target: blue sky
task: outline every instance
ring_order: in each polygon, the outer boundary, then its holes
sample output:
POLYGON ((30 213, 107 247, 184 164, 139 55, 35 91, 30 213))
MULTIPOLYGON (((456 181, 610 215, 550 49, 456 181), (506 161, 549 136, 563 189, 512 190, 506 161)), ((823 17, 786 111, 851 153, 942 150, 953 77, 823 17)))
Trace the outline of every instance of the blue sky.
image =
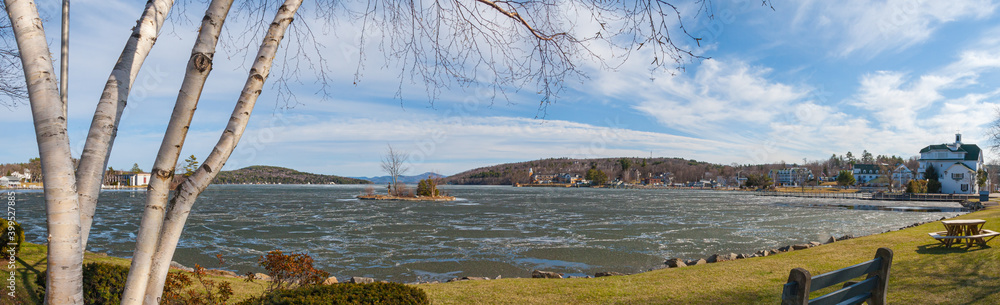
MULTIPOLYGON (((1000 95, 1000 26, 994 1, 773 1, 774 9, 758 7, 759 1, 715 1, 715 19, 688 18, 687 29, 703 39, 700 46, 691 41, 680 42, 708 59, 686 63, 684 71, 652 70, 642 52, 611 72, 591 62, 580 62, 589 78, 568 80, 567 91, 538 118, 538 97, 529 89, 512 94, 509 100, 493 100, 484 88, 449 88, 431 106, 422 85, 398 81, 399 65, 376 54, 366 57, 361 82, 354 84, 360 38, 350 26, 322 31, 321 38, 332 67, 331 96, 325 100, 313 94, 319 87, 308 72, 294 87, 298 103, 294 108, 281 107, 273 87, 266 87, 243 139, 227 165, 227 170, 257 164, 284 166, 310 172, 354 176, 380 176, 379 157, 389 143, 412 154, 410 174, 431 171, 450 174, 481 166, 551 157, 608 157, 631 156, 681 157, 725 164, 815 160, 846 152, 914 156, 924 146, 952 141, 954 132, 961 131, 965 143, 985 144, 985 128, 995 117, 1000 95), (403 100, 392 98, 402 85, 403 100)), ((149 170, 172 107, 196 29, 193 24, 168 24, 138 78, 109 163, 116 168, 130 168, 134 162, 149 170)), ((73 1, 70 107, 70 138, 78 156, 100 91, 142 7, 133 1, 73 1)), ((183 153, 204 158, 217 140, 246 76, 244 56, 224 50, 217 59, 183 153)), ((37 155, 28 106, 0 109, 6 131, 0 162, 21 162, 37 155)), ((58 52, 57 21, 46 23, 53 52, 58 52)), ((192 3, 189 12, 203 9, 192 3)))

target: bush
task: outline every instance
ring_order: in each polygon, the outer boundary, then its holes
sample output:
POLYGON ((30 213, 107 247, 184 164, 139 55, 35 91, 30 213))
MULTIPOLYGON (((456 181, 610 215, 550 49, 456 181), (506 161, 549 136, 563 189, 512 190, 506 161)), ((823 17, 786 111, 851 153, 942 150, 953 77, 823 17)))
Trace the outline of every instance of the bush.
MULTIPOLYGON (((102 263, 88 263, 83 266, 83 282, 84 304, 119 304, 123 291, 129 268, 124 266, 102 263)), ((39 294, 44 295, 47 273, 43 273, 36 278, 36 283, 39 288, 39 294)))
POLYGON ((269 252, 266 256, 259 257, 258 265, 266 269, 268 274, 271 278, 267 291, 272 291, 310 285, 321 284, 327 279, 329 273, 313 268, 313 260, 309 255, 302 253, 296 253, 284 254, 279 250, 274 250, 269 252))
MULTIPOLYGON (((130 267, 105 263, 88 263, 83 266, 83 282, 84 304, 121 304, 121 298, 130 267)), ((214 293, 199 292, 188 288, 192 282, 190 278, 182 273, 176 272, 170 272, 167 277, 162 300, 162 304, 184 304, 188 305, 205 304, 214 304, 217 300, 221 300, 220 304, 224 304, 226 300, 232 293, 228 283, 222 283, 214 293)), ((44 297, 46 278, 47 273, 43 273, 36 277, 39 299, 44 297)), ((206 280, 202 281, 200 275, 204 275, 204 268, 199 268, 202 273, 195 276, 209 289, 216 288, 213 282, 206 280)))
POLYGON ((24 241, 24 233, 22 227, 15 221, 9 221, 6 219, 0 218, 0 251, 2 251, 1 257, 5 259, 9 259, 12 253, 15 257, 20 251, 22 242, 24 241))
POLYGON ((362 284, 344 283, 331 285, 308 286, 290 290, 279 290, 260 297, 250 298, 237 304, 243 305, 310 304, 382 304, 388 305, 397 304, 430 304, 425 292, 418 288, 396 283, 382 283, 362 284))
POLYGON ((906 186, 906 193, 927 193, 927 184, 928 184, 927 180, 910 180, 906 186))

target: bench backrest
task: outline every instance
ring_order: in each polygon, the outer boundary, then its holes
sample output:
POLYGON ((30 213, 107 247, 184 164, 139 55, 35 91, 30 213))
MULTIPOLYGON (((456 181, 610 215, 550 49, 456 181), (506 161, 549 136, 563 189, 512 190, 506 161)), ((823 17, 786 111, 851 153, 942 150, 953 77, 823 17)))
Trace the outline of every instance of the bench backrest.
POLYGON ((806 269, 796 268, 791 271, 782 293, 782 305, 802 305, 811 304, 815 305, 830 304, 859 304, 867 300, 872 305, 884 305, 885 301, 890 267, 892 262, 893 252, 887 248, 879 248, 873 260, 812 277, 806 269), (844 282, 867 274, 866 279, 851 285, 846 285, 841 289, 810 300, 809 293, 844 282))

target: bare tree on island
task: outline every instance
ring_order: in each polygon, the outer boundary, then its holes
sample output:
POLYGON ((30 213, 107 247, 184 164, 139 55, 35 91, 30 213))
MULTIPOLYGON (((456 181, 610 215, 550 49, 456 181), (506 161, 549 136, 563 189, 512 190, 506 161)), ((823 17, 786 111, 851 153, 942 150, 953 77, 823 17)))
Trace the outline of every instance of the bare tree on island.
POLYGON ((410 155, 404 151, 394 150, 391 145, 387 145, 388 147, 381 160, 381 169, 391 177, 391 183, 389 191, 389 195, 400 196, 398 188, 399 184, 398 177, 406 173, 410 169, 405 165, 410 155))
MULTIPOLYGON (((586 76, 578 62, 589 59, 598 61, 603 68, 617 67, 616 61, 641 56, 655 68, 669 66, 679 69, 697 56, 681 40, 694 45, 701 40, 686 31, 679 8, 666 1, 530 0, 513 2, 484 0, 423 2, 413 1, 346 1, 315 0, 315 18, 301 18, 333 27, 341 24, 336 20, 360 21, 362 38, 359 53, 364 56, 366 39, 382 37, 379 48, 388 59, 399 60, 404 68, 400 75, 400 98, 403 79, 408 71, 410 78, 426 85, 431 101, 454 84, 464 87, 478 85, 491 88, 499 97, 528 86, 540 94, 540 111, 559 95, 566 77, 586 76), (492 76, 484 80, 480 74, 486 70, 492 76)), ((174 0, 149 0, 129 36, 98 101, 78 166, 73 162, 59 84, 36 5, 30 0, 3 0, 10 26, 0 21, 0 39, 13 35, 17 45, 16 54, 0 45, 0 58, 20 58, 20 65, 0 61, 0 97, 18 98, 25 90, 30 103, 40 158, 44 186, 48 236, 46 304, 82 304, 82 261, 107 164, 133 84, 173 6, 174 0), (20 66, 25 86, 10 81, 10 68, 20 66)), ((240 139, 270 71, 278 47, 302 0, 287 0, 279 6, 269 1, 246 1, 239 5, 245 15, 262 16, 264 12, 276 11, 273 20, 254 21, 238 30, 264 37, 248 71, 249 75, 218 143, 198 168, 177 187, 171 198, 169 186, 206 78, 211 70, 220 33, 234 0, 212 0, 206 9, 164 137, 156 157, 122 304, 158 304, 166 273, 191 206, 225 164, 240 139)), ((288 58, 310 61, 308 65, 318 71, 323 94, 329 96, 330 69, 309 27, 290 30, 299 40, 288 58), (317 46, 309 53, 309 40, 317 46)), ((706 18, 713 18, 710 1, 702 0, 695 16, 704 10, 706 18)), ((293 78, 299 66, 293 63, 280 70, 293 78)), ((288 84, 277 86, 280 93, 291 94, 288 84)), ((402 157, 396 175, 403 173, 402 157)))

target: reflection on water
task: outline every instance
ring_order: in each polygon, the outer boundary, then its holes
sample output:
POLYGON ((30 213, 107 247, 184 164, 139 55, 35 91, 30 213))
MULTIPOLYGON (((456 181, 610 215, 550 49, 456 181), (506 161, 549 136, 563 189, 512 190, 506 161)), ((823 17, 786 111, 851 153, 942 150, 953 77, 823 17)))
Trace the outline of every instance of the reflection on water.
MULTIPOLYGON (((215 254, 223 254, 230 270, 257 272, 256 258, 272 249, 307 253, 314 257, 319 267, 337 276, 366 276, 402 282, 469 276, 529 277, 533 268, 578 275, 607 271, 633 273, 661 267, 664 257, 695 258, 726 252, 744 253, 809 241, 825 241, 830 235, 865 235, 959 214, 955 211, 914 213, 881 210, 877 207, 960 207, 949 203, 885 202, 833 199, 759 197, 737 192, 678 190, 636 190, 443 186, 449 193, 462 199, 454 202, 385 202, 352 200, 365 186, 299 185, 252 186, 234 185, 213 185, 200 197, 190 217, 174 259, 185 265, 219 266, 215 254), (860 205, 876 207, 871 209, 843 208, 860 205)), ((124 257, 131 256, 145 192, 107 191, 102 193, 88 250, 124 257)), ((26 192, 18 196, 29 241, 44 243, 44 208, 41 192, 26 192)))

